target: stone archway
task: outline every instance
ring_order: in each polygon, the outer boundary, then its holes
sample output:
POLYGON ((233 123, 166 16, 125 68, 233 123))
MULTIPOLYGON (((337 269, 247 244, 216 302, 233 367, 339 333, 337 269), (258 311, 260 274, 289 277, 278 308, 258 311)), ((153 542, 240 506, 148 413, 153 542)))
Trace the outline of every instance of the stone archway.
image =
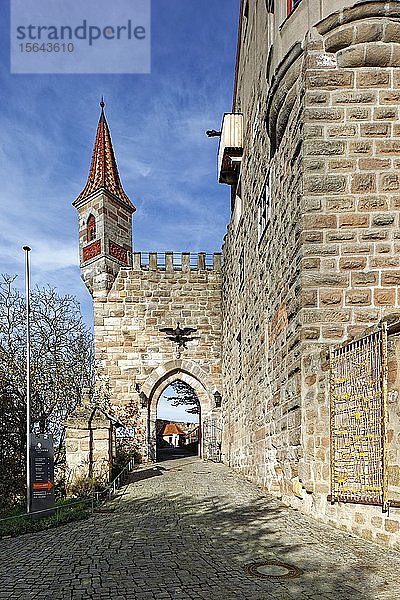
MULTIPOLYGON (((149 461, 156 461, 156 430, 157 408, 158 402, 164 390, 176 380, 180 380, 192 387, 195 392, 200 404, 199 426, 201 432, 203 429, 203 424, 205 420, 211 413, 214 407, 213 394, 214 390, 208 379, 207 374, 194 361, 182 359, 172 361, 156 368, 151 374, 141 387, 141 391, 145 394, 148 399, 147 432, 147 455, 149 461)), ((202 457, 203 439, 200 443, 200 454, 202 457)))

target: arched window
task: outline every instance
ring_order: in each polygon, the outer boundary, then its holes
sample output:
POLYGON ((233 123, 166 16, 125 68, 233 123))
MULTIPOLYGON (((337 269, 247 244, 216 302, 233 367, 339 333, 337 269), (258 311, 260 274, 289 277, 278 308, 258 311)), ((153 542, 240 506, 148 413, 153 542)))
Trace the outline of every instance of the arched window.
POLYGON ((96 221, 94 216, 90 215, 87 222, 87 241, 89 242, 95 240, 96 236, 96 221))
POLYGON ((300 4, 301 0, 287 0, 287 12, 288 16, 291 12, 293 12, 296 7, 300 4))

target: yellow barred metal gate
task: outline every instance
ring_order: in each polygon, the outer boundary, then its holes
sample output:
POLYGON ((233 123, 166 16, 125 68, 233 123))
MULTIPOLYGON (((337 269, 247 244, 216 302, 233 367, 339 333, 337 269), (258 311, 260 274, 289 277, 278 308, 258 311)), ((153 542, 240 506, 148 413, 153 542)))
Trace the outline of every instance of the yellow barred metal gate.
POLYGON ((366 336, 330 351, 331 449, 331 501, 337 501, 381 505, 386 511, 388 486, 386 463, 386 412, 387 390, 387 333, 386 322, 378 330, 366 336))

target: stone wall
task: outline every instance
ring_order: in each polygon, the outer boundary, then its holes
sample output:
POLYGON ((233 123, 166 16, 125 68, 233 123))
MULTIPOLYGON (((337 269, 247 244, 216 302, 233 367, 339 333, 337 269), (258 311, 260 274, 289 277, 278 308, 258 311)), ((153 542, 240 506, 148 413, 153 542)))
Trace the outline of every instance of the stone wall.
POLYGON ((400 498, 400 410, 399 400, 400 380, 400 337, 398 333, 388 336, 388 393, 387 436, 388 450, 387 454, 388 466, 388 494, 390 499, 399 502, 400 498))
POLYGON ((87 478, 108 482, 110 477, 112 464, 113 428, 109 419, 99 410, 90 405, 87 397, 83 399, 83 404, 76 409, 68 419, 66 423, 66 438, 65 442, 67 467, 66 480, 68 486, 78 479, 87 478))
POLYGON ((157 403, 159 396, 168 384, 177 379, 185 381, 194 388, 199 398, 203 420, 213 407, 213 392, 221 389, 221 254, 206 258, 205 254, 193 255, 186 253, 180 255, 151 253, 147 256, 134 252, 132 269, 121 269, 108 295, 101 297, 94 296, 94 329, 96 356, 103 377, 109 384, 113 409, 124 425, 136 427, 135 446, 145 460, 148 456, 149 444, 154 446, 157 403), (182 327, 187 326, 196 328, 195 339, 187 344, 187 348, 179 351, 176 344, 159 330, 163 327, 176 327, 178 321, 182 327))
MULTIPOLYGON (((329 395, 328 366, 326 355, 327 345, 354 337, 386 316, 398 310, 399 302, 400 261, 398 251, 399 204, 398 151, 400 147, 397 103, 400 72, 398 54, 400 45, 392 42, 397 38, 400 42, 400 24, 385 18, 385 13, 396 8, 394 4, 375 3, 329 17, 317 26, 324 40, 314 42, 308 51, 304 121, 305 134, 304 157, 304 184, 302 232, 304 238, 302 288, 308 299, 308 305, 303 307, 302 317, 307 333, 303 348, 303 396, 307 401, 303 409, 304 449, 299 472, 308 496, 305 501, 310 507, 340 523, 343 517, 347 528, 368 538, 384 541, 394 532, 390 543, 396 543, 398 526, 390 525, 391 531, 381 531, 388 525, 375 525, 381 517, 379 508, 364 508, 364 519, 354 507, 331 507, 323 501, 329 490, 329 411, 326 399, 329 395), (325 63, 324 69, 314 67, 325 63)), ((399 516, 394 508, 392 517, 398 522, 399 516)))
MULTIPOLYGON (((394 508, 389 519, 383 519, 379 507, 332 506, 326 501, 330 488, 328 347, 352 338, 398 309, 400 273, 399 244, 399 163, 400 145, 398 124, 400 23, 392 18, 400 16, 398 2, 368 2, 327 17, 308 32, 301 44, 294 44, 278 65, 264 76, 270 32, 259 9, 249 11, 248 33, 241 45, 234 110, 243 111, 245 124, 245 143, 240 178, 233 196, 241 196, 241 216, 234 215, 224 246, 223 333, 224 427, 223 455, 230 464, 300 509, 371 539, 392 544, 399 543, 399 510, 394 508), (260 196, 267 177, 271 209, 261 236, 258 228, 260 196)), ((392 418, 391 439, 397 439, 400 432, 397 421, 392 418)), ((397 453, 391 448, 392 471, 396 470, 397 453)), ((274 41, 279 49, 281 32, 276 31, 274 41)))
MULTIPOLYGON (((102 108, 88 180, 84 190, 73 203, 78 212, 81 275, 93 298, 94 306, 94 335, 97 378, 97 394, 102 405, 107 401, 122 425, 118 432, 118 445, 123 451, 132 450, 144 460, 155 459, 157 403, 164 390, 178 378, 191 386, 199 400, 201 411, 201 425, 207 419, 214 421, 219 418, 220 408, 215 406, 214 393, 221 390, 221 254, 189 253, 175 254, 171 252, 142 254, 137 251, 132 257, 132 215, 135 209, 123 190, 117 168, 102 102, 102 108), (194 329, 194 338, 178 346, 161 328, 175 329, 178 324, 183 328, 188 326, 194 329)), ((70 422, 70 434, 74 436, 74 450, 69 451, 74 466, 87 441, 81 442, 75 426, 70 422)))
MULTIPOLYGON (((300 369, 298 297, 300 272, 299 265, 300 156, 292 160, 297 145, 301 143, 299 123, 302 107, 297 100, 289 120, 286 134, 269 168, 258 168, 251 145, 244 156, 240 183, 244 209, 241 222, 236 230, 230 225, 224 248, 225 262, 224 276, 224 381, 227 387, 223 395, 230 399, 230 406, 225 409, 234 413, 233 419, 227 415, 225 436, 231 437, 224 445, 231 464, 271 489, 278 489, 285 469, 287 480, 297 475, 297 449, 300 443, 300 403, 298 397, 300 386, 299 373, 300 369), (257 226, 258 200, 267 175, 271 183, 274 202, 269 220, 261 236, 257 226), (244 251, 244 283, 240 290, 239 255, 244 251), (238 359, 240 364, 233 379, 231 374, 238 359)), ((299 88, 295 95, 301 97, 300 61, 292 66, 293 80, 298 82, 299 88)), ((259 117, 261 124, 265 116, 265 108, 259 117)), ((266 139, 259 132, 259 140, 266 139)), ((268 153, 268 146, 261 150, 268 153)))

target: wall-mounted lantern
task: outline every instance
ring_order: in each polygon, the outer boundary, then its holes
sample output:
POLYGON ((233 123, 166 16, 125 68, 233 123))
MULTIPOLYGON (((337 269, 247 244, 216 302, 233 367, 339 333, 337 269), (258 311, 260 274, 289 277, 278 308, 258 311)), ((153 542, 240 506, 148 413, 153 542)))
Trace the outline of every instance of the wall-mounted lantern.
POLYGON ((217 389, 214 393, 215 407, 217 408, 221 407, 222 396, 221 395, 217 389))
POLYGON ((141 403, 141 407, 144 408, 147 406, 148 399, 145 393, 140 391, 139 396, 141 403))
POLYGON ((135 391, 138 393, 141 404, 141 407, 144 408, 147 406, 148 400, 148 399, 145 393, 141 391, 141 388, 139 384, 137 383, 135 383, 135 391))

